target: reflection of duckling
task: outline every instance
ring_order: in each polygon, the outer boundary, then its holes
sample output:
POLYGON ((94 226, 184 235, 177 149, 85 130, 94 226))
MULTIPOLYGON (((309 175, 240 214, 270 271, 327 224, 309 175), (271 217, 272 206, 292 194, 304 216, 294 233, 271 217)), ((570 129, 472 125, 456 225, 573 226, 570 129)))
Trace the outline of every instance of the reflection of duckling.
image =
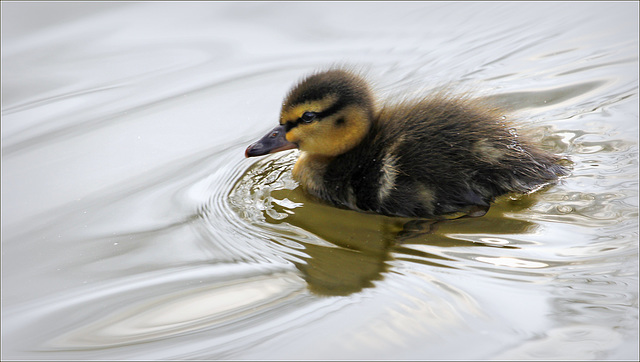
POLYGON ((290 91, 282 107, 279 125, 258 141, 248 147, 245 154, 248 158, 298 147, 301 152, 293 170, 293 176, 308 193, 342 207, 394 216, 413 217, 427 217, 460 211, 479 210, 482 216, 496 196, 511 192, 528 192, 567 173, 567 169, 555 163, 561 158, 537 148, 517 135, 504 120, 499 110, 466 100, 443 96, 386 104, 376 107, 368 86, 361 77, 344 69, 335 69, 310 75, 290 91))

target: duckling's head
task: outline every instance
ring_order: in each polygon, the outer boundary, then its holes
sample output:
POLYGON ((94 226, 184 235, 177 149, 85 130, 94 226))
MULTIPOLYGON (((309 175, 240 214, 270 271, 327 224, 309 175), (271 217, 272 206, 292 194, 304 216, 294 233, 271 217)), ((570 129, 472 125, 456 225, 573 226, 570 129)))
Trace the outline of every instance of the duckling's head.
POLYGON ((367 83, 359 76, 346 70, 334 69, 309 76, 303 80, 289 92, 282 107, 278 126, 261 139, 248 147, 245 153, 246 157, 258 156, 298 147, 302 151, 314 155, 332 157, 345 153, 357 145, 369 131, 374 113, 374 102, 367 83))

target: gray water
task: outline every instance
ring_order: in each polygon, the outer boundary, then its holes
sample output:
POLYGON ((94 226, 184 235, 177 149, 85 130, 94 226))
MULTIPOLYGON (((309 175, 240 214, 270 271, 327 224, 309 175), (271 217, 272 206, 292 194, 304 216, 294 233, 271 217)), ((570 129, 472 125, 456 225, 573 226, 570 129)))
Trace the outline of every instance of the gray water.
POLYGON ((2 3, 2 359, 638 359, 638 3, 416 3, 2 3), (308 72, 334 64, 350 64, 367 72, 380 96, 425 92, 445 85, 494 100, 510 110, 543 147, 572 159, 572 174, 556 185, 525 196, 512 195, 499 198, 485 217, 444 222, 430 233, 402 238, 406 220, 336 209, 306 197, 289 174, 297 151, 255 159, 244 159, 244 148, 276 124, 280 105, 289 87, 308 72))

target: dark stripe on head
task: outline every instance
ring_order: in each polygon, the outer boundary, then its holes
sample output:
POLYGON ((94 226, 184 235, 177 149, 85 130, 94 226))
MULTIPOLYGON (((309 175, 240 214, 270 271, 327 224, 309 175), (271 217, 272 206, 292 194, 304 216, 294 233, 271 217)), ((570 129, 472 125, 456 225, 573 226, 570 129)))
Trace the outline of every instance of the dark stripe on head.
POLYGON ((291 106, 311 101, 319 101, 331 95, 337 95, 339 100, 342 100, 347 103, 361 103, 370 101, 368 88, 364 80, 357 76, 346 71, 340 70, 330 70, 325 72, 311 75, 303 80, 295 87, 291 90, 285 100, 285 104, 291 106))
MULTIPOLYGON (((327 108, 317 112, 318 122, 339 112, 347 106, 358 106, 369 110, 373 109, 373 102, 367 85, 363 79, 358 76, 343 70, 336 69, 312 75, 303 80, 295 87, 290 91, 285 100, 283 108, 283 112, 293 108, 300 104, 318 102, 330 98, 334 98, 337 100, 327 108)), ((302 123, 302 119, 286 122, 285 128, 288 131, 302 123)), ((336 121, 336 125, 344 123, 344 119, 340 119, 336 121)))
POLYGON ((338 97, 337 101, 332 104, 331 106, 324 110, 320 112, 318 112, 318 118, 323 119, 332 115, 338 112, 348 104, 348 101, 344 99, 339 94, 338 97))
MULTIPOLYGON (((343 109, 347 104, 349 102, 339 99, 328 108, 324 110, 317 113, 317 121, 322 121, 327 118, 343 109)), ((305 123, 300 117, 294 121, 290 121, 285 124, 285 128, 287 132, 291 129, 297 127, 300 123, 305 123)), ((340 124, 344 123, 344 119, 340 118, 335 124, 340 124)))
POLYGON ((285 123, 285 132, 289 132, 292 129, 296 127, 301 123, 300 120, 300 119, 297 120, 293 122, 291 121, 285 123))

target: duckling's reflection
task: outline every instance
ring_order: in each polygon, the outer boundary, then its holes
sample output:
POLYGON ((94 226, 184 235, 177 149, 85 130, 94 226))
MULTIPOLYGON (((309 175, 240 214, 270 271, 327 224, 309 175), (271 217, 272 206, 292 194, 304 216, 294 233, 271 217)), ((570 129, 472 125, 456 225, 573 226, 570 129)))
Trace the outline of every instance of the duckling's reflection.
MULTIPOLYGON (((517 200, 505 200, 492 206, 491 212, 482 217, 435 220, 420 220, 383 216, 341 209, 309 199, 300 189, 282 190, 273 191, 272 196, 279 199, 287 198, 292 201, 304 203, 304 206, 291 211, 285 221, 290 224, 312 233, 333 245, 329 246, 305 243, 305 252, 308 256, 304 261, 296 263, 296 267, 301 271, 311 291, 316 294, 330 296, 343 296, 358 292, 365 288, 373 287, 376 280, 381 280, 388 269, 390 260, 408 255, 412 260, 419 259, 421 263, 439 267, 452 267, 453 261, 445 257, 410 248, 408 244, 422 244, 440 247, 451 247, 490 246, 448 237, 449 233, 462 234, 516 234, 530 231, 536 225, 530 222, 505 217, 505 213, 518 211, 531 206, 536 201, 532 195, 525 196, 517 200)), ((283 221, 267 218, 268 222, 277 224, 283 221)), ((511 244, 500 247, 515 248, 511 244)), ((274 208, 282 208, 275 204, 274 208)))

